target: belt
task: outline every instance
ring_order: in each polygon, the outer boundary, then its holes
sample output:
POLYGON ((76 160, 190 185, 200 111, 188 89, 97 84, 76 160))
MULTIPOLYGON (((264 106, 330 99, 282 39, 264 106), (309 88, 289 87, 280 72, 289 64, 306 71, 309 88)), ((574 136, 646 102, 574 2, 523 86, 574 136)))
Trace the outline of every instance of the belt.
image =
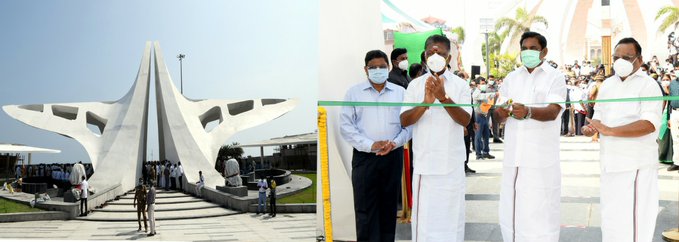
POLYGON ((229 178, 234 176, 239 175, 239 172, 236 173, 225 177, 225 178, 229 178))

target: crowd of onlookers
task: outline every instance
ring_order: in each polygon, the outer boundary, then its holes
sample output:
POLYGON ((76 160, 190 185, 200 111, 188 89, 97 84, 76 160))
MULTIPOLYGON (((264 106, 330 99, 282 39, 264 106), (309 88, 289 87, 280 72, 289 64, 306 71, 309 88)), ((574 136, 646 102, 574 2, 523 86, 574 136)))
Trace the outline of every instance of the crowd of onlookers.
POLYGON ((161 161, 148 161, 144 162, 142 169, 142 177, 143 181, 147 184, 151 184, 153 183, 156 187, 163 188, 166 190, 177 190, 175 189, 183 190, 183 182, 184 170, 180 162, 172 162, 168 160, 161 161))
MULTIPOLYGON (((16 165, 14 171, 16 179, 23 178, 24 182, 33 181, 38 181, 48 183, 49 186, 56 185, 62 188, 66 188, 70 187, 69 178, 73 168, 74 164, 66 163, 58 163, 46 164, 42 164, 20 165, 16 165)), ((84 166, 87 179, 93 175, 94 171, 92 164, 87 163, 82 165, 84 166)))

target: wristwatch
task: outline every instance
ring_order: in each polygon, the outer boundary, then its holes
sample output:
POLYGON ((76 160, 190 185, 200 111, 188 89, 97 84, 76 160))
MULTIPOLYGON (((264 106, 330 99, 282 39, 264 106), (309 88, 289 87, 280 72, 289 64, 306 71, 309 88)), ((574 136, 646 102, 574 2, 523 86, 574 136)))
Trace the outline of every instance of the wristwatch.
POLYGON ((510 110, 509 115, 510 116, 518 120, 523 120, 530 119, 532 116, 532 111, 531 107, 527 107, 528 110, 527 113, 524 117, 520 119, 515 116, 510 110))
POLYGON ((526 116, 525 115, 524 119, 530 119, 532 115, 532 111, 531 107, 526 107, 528 108, 528 112, 526 116))

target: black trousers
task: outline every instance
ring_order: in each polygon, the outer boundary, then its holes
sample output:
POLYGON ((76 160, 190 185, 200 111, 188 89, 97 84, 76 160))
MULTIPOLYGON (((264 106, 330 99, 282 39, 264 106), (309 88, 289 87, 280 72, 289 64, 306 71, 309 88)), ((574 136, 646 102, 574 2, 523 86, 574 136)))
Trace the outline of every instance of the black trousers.
POLYGON ((561 125, 561 135, 565 135, 569 133, 569 129, 570 113, 570 107, 567 107, 562 114, 561 125))
MULTIPOLYGON (((592 106, 588 105, 586 105, 587 109, 587 118, 593 119, 594 109, 592 106)), ((587 124, 589 123, 587 122, 586 122, 587 124)))
POLYGON ((585 119, 586 115, 578 112, 576 112, 575 115, 575 123, 576 135, 582 135, 581 129, 585 124, 586 120, 585 119))
POLYGON ((496 109, 492 108, 489 111, 490 115, 489 115, 491 122, 491 128, 493 139, 494 142, 499 140, 499 139, 503 137, 503 136, 500 131, 499 126, 499 121, 498 123, 499 118, 498 114, 495 112, 493 111, 496 109))
POLYGON ((466 167, 469 161, 469 155, 471 152, 470 148, 471 148, 472 139, 472 135, 470 134, 466 136, 464 136, 464 140, 466 151, 466 156, 465 165, 466 167))
POLYGON ((275 192, 274 192, 270 194, 269 203, 269 207, 271 217, 276 215, 276 197, 275 192))
POLYGON ((80 208, 81 214, 85 215, 85 213, 86 215, 88 210, 87 203, 87 198, 81 198, 80 208), (84 207, 84 211, 83 209, 84 207))
POLYGON ((352 178, 354 198, 354 203, 356 219, 357 241, 394 241, 396 223, 398 194, 401 187, 401 179, 403 159, 403 148, 398 148, 383 156, 378 156, 373 153, 367 153, 358 151, 354 149, 352 160, 352 178))
POLYGON ((179 182, 179 187, 182 192, 183 190, 183 179, 182 181, 183 176, 178 176, 177 179, 178 184, 179 182))
POLYGON ((144 227, 146 231, 148 228, 146 206, 146 204, 142 203, 137 203, 137 213, 139 228, 140 231, 141 229, 141 220, 143 216, 144 227))

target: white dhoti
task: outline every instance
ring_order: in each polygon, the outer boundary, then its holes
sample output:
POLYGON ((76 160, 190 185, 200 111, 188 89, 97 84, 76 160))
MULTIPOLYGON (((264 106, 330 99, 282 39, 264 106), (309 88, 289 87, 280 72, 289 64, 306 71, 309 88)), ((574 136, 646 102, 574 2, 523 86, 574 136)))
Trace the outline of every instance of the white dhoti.
POLYGON ((560 225, 560 199, 561 177, 560 166, 556 165, 545 168, 505 167, 503 169, 499 209, 499 220, 504 242, 512 242, 537 241, 542 242, 559 241, 560 225))
POLYGON ((411 223, 412 235, 412 242, 418 242, 445 241, 460 242, 464 241, 465 213, 465 188, 466 184, 464 171, 461 169, 455 169, 455 171, 445 175, 427 175, 413 174, 413 207, 411 223))
POLYGON ((656 166, 651 166, 637 170, 622 172, 601 172, 601 199, 601 219, 602 241, 605 242, 652 242, 659 206, 658 176, 656 166))

